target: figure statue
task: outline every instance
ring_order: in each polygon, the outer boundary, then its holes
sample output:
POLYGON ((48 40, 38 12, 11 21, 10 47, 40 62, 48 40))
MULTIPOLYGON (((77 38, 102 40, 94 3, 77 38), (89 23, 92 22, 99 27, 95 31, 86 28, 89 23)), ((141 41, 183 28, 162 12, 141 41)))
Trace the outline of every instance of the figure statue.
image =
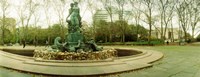
POLYGON ((86 43, 90 44, 89 45, 93 50, 94 51, 99 51, 103 49, 103 47, 101 47, 97 46, 97 45, 93 39, 92 39, 86 43))
POLYGON ((68 20, 69 17, 72 13, 74 4, 72 2, 70 5, 69 14, 66 19, 66 21, 68 24, 68 33, 70 33, 75 32, 72 30, 74 30, 72 25, 71 20, 68 20))
POLYGON ((62 38, 58 37, 54 40, 54 46, 53 44, 52 49, 58 50, 64 52, 64 51, 71 52, 78 52, 78 50, 89 51, 87 50, 98 51, 102 50, 102 47, 97 46, 94 40, 86 41, 84 36, 81 32, 80 30, 81 26, 81 23, 80 10, 78 6, 78 2, 75 2, 70 4, 69 14, 66 19, 66 21, 68 24, 68 33, 65 38, 65 43, 63 44, 59 42, 61 39, 62 38), (67 19, 70 17, 70 20, 67 19))
POLYGON ((63 46, 61 42, 60 44, 61 38, 62 37, 56 37, 56 39, 54 41, 54 45, 51 46, 52 49, 61 50, 62 50, 63 46))
POLYGON ((75 3, 71 3, 70 6, 71 8, 69 10, 69 14, 66 19, 68 23, 70 28, 72 28, 69 30, 73 30, 69 32, 80 32, 81 23, 80 10, 78 6, 78 2, 73 2, 75 3), (70 15, 70 21, 67 20, 70 15))

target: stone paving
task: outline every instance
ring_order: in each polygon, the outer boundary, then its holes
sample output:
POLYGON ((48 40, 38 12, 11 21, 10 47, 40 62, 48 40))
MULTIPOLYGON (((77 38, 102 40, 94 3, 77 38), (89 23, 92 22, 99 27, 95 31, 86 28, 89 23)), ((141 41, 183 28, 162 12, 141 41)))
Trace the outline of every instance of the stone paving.
POLYGON ((164 55, 165 55, 163 59, 157 62, 155 62, 153 67, 151 68, 144 69, 127 73, 120 74, 119 77, 200 77, 200 47, 198 46, 162 46, 158 46, 156 47, 145 47, 145 49, 150 49, 159 51, 164 53, 164 55))
MULTIPOLYGON (((113 76, 114 77, 200 77, 200 47, 198 46, 153 46, 151 47, 135 47, 137 48, 147 49, 152 50, 160 51, 160 52, 164 53, 164 58, 159 61, 155 62, 153 67, 148 68, 140 70, 130 72, 126 73, 123 73, 115 75, 111 75, 111 77, 113 76)), ((44 77, 40 75, 35 75, 31 74, 23 73, 12 70, 9 70, 5 68, 0 67, 0 77, 44 77)), ((121 45, 120 47, 122 47, 121 45)), ((132 46, 134 47, 136 46, 132 46)))

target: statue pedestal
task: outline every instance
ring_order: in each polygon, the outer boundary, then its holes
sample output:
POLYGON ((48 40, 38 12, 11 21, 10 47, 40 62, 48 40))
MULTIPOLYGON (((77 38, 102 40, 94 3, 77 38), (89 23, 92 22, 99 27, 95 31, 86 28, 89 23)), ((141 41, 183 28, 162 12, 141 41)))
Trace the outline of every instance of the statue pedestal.
POLYGON ((102 47, 98 47, 95 43, 94 40, 86 41, 84 36, 82 36, 84 35, 78 32, 73 32, 75 33, 69 33, 66 37, 65 43, 66 41, 66 43, 64 47, 64 48, 65 49, 61 51, 65 51, 65 50, 71 52, 77 52, 78 50, 82 50, 86 52, 91 51, 98 51, 104 49, 102 47))
POLYGON ((69 33, 66 37, 67 37, 65 42, 72 43, 70 42, 76 43, 80 42, 78 41, 83 42, 84 41, 84 37, 81 33, 77 32, 73 33, 69 33))

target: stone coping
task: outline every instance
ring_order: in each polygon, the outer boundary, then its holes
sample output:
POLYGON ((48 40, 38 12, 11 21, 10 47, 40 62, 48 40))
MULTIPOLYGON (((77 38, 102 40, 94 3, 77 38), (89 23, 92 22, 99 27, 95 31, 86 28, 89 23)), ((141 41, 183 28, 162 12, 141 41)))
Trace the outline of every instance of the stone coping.
POLYGON ((112 60, 102 61, 92 61, 94 62, 88 61, 82 61, 72 62, 74 61, 57 62, 34 60, 34 58, 28 57, 23 56, 10 53, 2 51, 0 51, 0 66, 1 66, 22 71, 34 73, 52 75, 56 75, 75 76, 82 76, 97 75, 101 75, 117 73, 123 72, 140 69, 153 66, 151 65, 153 64, 149 64, 162 58, 163 56, 164 55, 160 52, 155 51, 138 49, 134 48, 119 48, 122 49, 129 49, 141 51, 144 53, 135 56, 131 56, 119 58, 113 58, 112 60))
POLYGON ((45 60, 39 59, 35 58, 37 59, 34 58, 35 61, 40 62, 45 62, 58 63, 87 63, 100 62, 113 62, 114 60, 114 58, 110 58, 103 60, 45 60))

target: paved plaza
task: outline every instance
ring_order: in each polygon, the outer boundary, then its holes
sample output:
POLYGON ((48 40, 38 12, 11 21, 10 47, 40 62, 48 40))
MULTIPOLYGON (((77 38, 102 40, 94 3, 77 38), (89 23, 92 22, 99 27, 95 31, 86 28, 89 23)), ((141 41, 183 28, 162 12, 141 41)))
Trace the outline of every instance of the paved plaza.
MULTIPOLYGON (((163 53, 164 55, 163 59, 159 60, 160 61, 155 62, 153 67, 143 69, 135 71, 125 72, 127 73, 122 73, 115 75, 111 75, 111 77, 113 76, 114 77, 200 77, 200 46, 144 46, 146 47, 140 46, 119 46, 121 47, 132 48, 132 47, 144 49, 151 50, 155 50, 163 53)), ((0 68, 0 77, 46 77, 41 75, 36 75, 28 73, 25 73, 14 70, 1 67, 0 68)), ((114 46, 115 48, 118 46, 114 46)))
POLYGON ((157 46, 153 47, 145 47, 145 49, 147 49, 156 50, 164 53, 164 58, 159 61, 155 62, 153 67, 152 68, 144 69, 128 73, 124 73, 119 75, 119 77, 200 77, 200 46, 157 46))

